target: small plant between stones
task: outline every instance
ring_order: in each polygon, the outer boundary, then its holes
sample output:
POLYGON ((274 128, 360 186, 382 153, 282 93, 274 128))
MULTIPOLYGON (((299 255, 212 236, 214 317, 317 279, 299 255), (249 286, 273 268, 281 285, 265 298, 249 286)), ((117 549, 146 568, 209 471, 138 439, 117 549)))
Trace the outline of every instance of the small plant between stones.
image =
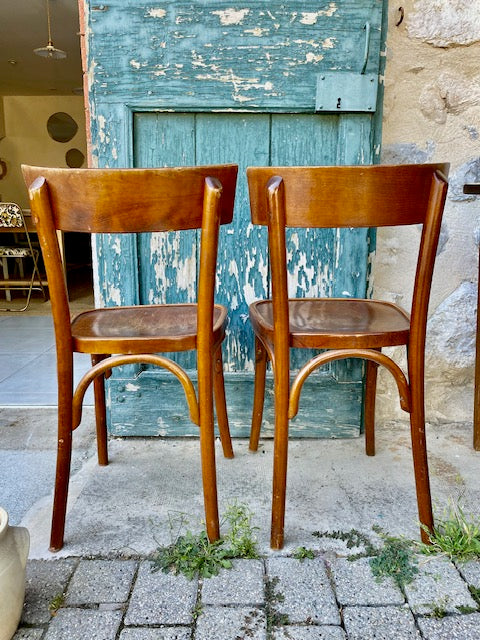
POLYGON ((266 625, 266 636, 267 640, 272 640, 275 627, 287 625, 289 624, 289 619, 287 614, 283 614, 277 611, 277 605, 284 602, 285 598, 284 594, 277 590, 279 581, 279 577, 274 577, 267 580, 265 586, 265 603, 266 625))
POLYGON ((463 562, 480 558, 480 522, 476 519, 467 517, 461 506, 450 499, 448 505, 441 516, 435 519, 435 528, 433 532, 423 527, 427 533, 431 544, 419 544, 419 550, 425 555, 440 554, 446 556, 451 560, 463 562))
POLYGON ((178 533, 185 524, 186 520, 184 516, 171 544, 167 547, 158 547, 152 557, 152 572, 161 570, 165 573, 183 574, 190 580, 197 576, 207 578, 217 575, 222 568, 231 569, 233 558, 258 558, 257 543, 254 533, 255 529, 251 524, 252 514, 245 504, 234 503, 228 506, 222 521, 222 525, 227 527, 227 533, 221 537, 218 541, 210 542, 205 529, 196 534, 188 530, 183 534, 178 533))
POLYGON ((365 557, 369 558, 369 562, 372 573, 379 580, 389 577, 401 588, 410 583, 418 572, 417 562, 413 548, 413 543, 409 540, 388 535, 379 527, 371 528, 379 535, 383 544, 379 547, 375 546, 367 535, 355 529, 345 532, 338 531, 330 532, 314 532, 313 536, 341 540, 346 543, 347 549, 359 548, 363 547, 363 551, 349 556, 347 560, 352 561, 365 557))
POLYGON ((60 608, 62 607, 65 601, 65 594, 63 593, 59 593, 52 599, 48 606, 48 609, 51 615, 51 616, 55 616, 60 608))
POLYGON ((299 546, 293 553, 293 557, 301 562, 302 562, 306 559, 314 559, 315 556, 314 551, 303 546, 299 546))

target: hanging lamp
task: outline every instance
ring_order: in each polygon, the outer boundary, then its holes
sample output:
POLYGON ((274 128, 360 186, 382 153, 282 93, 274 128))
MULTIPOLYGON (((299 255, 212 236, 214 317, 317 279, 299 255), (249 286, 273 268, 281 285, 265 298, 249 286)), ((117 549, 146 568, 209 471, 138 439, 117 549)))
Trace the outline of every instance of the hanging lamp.
POLYGON ((55 47, 52 40, 51 31, 50 8, 49 0, 46 0, 47 15, 48 37, 48 42, 46 46, 34 49, 34 53, 39 56, 54 59, 62 59, 67 57, 66 52, 55 47))

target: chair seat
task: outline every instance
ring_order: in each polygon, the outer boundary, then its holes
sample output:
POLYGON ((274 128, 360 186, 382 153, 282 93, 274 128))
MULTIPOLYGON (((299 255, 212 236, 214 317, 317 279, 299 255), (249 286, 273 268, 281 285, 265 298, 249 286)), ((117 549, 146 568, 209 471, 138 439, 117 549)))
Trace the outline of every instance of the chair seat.
MULTIPOLYGON (((193 350, 197 345, 197 304, 171 304, 169 305, 151 305, 124 307, 111 307, 87 311, 76 316, 72 323, 73 351, 100 354, 132 353, 130 354, 193 350)), ((227 310, 221 305, 214 305, 214 344, 218 344, 224 335, 227 318, 227 310)))
MULTIPOLYGON (((376 348, 406 344, 409 336, 409 315, 400 307, 391 303, 382 301, 346 298, 333 298, 311 299, 289 299, 290 346, 298 348, 341 348, 347 346, 351 348, 376 348)), ((273 308, 271 300, 261 300, 250 305, 250 317, 255 330, 266 336, 269 341, 273 341, 273 308)))

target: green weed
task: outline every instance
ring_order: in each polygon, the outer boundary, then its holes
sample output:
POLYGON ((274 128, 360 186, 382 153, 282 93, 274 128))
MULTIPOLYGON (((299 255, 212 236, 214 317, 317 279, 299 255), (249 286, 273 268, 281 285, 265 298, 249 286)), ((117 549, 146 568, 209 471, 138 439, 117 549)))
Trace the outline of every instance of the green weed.
POLYGON ((303 546, 300 546, 294 551, 293 556, 296 559, 300 560, 300 562, 302 562, 306 559, 313 559, 314 557, 314 551, 303 546))
POLYGON ((161 570, 166 573, 171 572, 184 575, 191 580, 197 575, 204 578, 208 578, 218 574, 221 568, 228 569, 232 567, 232 558, 252 558, 257 557, 256 540, 253 533, 254 529, 251 524, 251 513, 246 506, 235 503, 227 508, 223 524, 228 526, 228 532, 216 542, 210 542, 205 529, 195 534, 188 530, 183 534, 179 534, 186 522, 184 515, 181 519, 181 523, 176 532, 172 542, 168 547, 158 547, 152 557, 152 571, 161 570))
POLYGON ((375 554, 369 561, 370 566, 373 574, 379 580, 385 577, 391 577, 397 585, 401 588, 413 581, 414 577, 418 572, 418 568, 411 542, 405 539, 389 536, 377 528, 376 531, 383 540, 383 547, 377 549, 375 554))
POLYGON ((424 527, 432 544, 427 545, 419 544, 420 551, 425 554, 442 554, 453 560, 463 562, 474 559, 480 558, 480 521, 467 517, 460 505, 451 500, 441 517, 435 517, 436 524, 433 533, 424 527))

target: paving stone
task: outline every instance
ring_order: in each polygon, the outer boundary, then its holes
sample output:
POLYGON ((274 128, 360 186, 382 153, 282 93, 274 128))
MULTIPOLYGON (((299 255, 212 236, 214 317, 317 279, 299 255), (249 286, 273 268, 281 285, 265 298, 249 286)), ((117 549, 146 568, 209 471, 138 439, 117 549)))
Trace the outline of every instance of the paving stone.
POLYGON ((36 629, 31 628, 27 629, 18 629, 14 636, 12 640, 40 640, 43 633, 43 629, 36 629))
POLYGON ((377 580, 373 574, 370 567, 369 558, 362 558, 351 562, 346 558, 340 558, 332 562, 331 567, 335 585, 337 600, 343 605, 402 605, 405 601, 403 594, 395 584, 392 578, 377 580))
POLYGON ((79 564, 68 587, 65 601, 67 605, 74 605, 106 603, 123 603, 127 601, 137 565, 135 561, 113 560, 82 560, 79 564))
POLYGON ((197 621, 195 640, 221 640, 247 638, 250 640, 266 640, 266 621, 264 612, 260 609, 252 607, 209 607, 204 608, 197 621))
POLYGON ((124 629, 120 635, 120 640, 191 640, 191 629, 188 627, 170 627, 168 628, 153 628, 155 629, 138 628, 124 629))
POLYGON ((412 583, 405 586, 407 600, 413 612, 417 614, 429 614, 436 608, 449 613, 458 613, 458 607, 476 608, 477 606, 470 594, 467 585, 451 562, 443 558, 435 557, 421 560, 419 564, 419 572, 412 583))
POLYGON ((421 637, 415 626, 414 618, 411 612, 406 606, 400 607, 388 606, 384 607, 344 607, 343 612, 343 618, 348 640, 417 640, 421 637))
POLYGON ((480 613, 465 615, 452 615, 441 619, 423 618, 418 618, 418 624, 421 630, 425 640, 478 640, 480 637, 480 613))
POLYGON ((121 622, 122 612, 101 612, 92 610, 76 609, 60 609, 50 624, 44 640, 85 640, 89 639, 102 640, 115 640, 121 622))
POLYGON ((188 580, 182 575, 166 574, 160 571, 151 572, 151 562, 143 562, 140 566, 136 582, 134 586, 125 620, 125 625, 147 625, 156 624, 175 625, 190 624, 193 620, 192 613, 196 603, 198 584, 197 580, 188 580))
POLYGON ((340 616, 331 584, 322 558, 308 559, 302 562, 293 558, 278 557, 267 559, 267 577, 272 605, 277 613, 287 615, 290 624, 303 623, 327 624, 336 625, 340 624, 340 616))
POLYGON ((476 588, 480 588, 480 561, 471 561, 464 563, 458 563, 457 568, 465 580, 468 584, 473 586, 476 588))
POLYGON ((224 569, 218 575, 203 581, 201 600, 202 604, 213 605, 246 604, 250 605, 263 604, 264 600, 264 566, 262 560, 241 559, 233 561, 233 569, 224 569))
POLYGON ((64 594, 68 583, 78 562, 73 559, 61 559, 53 561, 33 560, 27 562, 25 600, 21 621, 25 624, 47 623, 51 617, 49 605, 55 598, 64 594))
POLYGON ((273 631, 273 640, 345 640, 346 637, 343 629, 337 626, 294 626, 289 625, 273 631))

